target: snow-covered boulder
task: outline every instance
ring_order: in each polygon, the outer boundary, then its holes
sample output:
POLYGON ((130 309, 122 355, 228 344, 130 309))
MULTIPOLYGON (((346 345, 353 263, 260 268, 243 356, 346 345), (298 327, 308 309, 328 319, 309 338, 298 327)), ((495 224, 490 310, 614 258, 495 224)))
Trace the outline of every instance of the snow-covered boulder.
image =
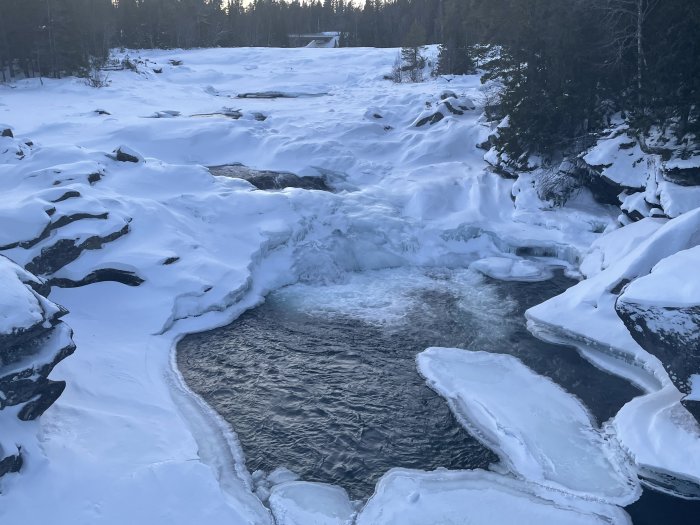
POLYGON ((112 155, 112 158, 120 162, 126 162, 137 163, 145 161, 142 155, 131 148, 127 146, 122 145, 115 149, 112 155))
MULTIPOLYGON (((689 320, 689 316, 676 311, 664 311, 663 306, 675 306, 676 310, 692 304, 696 294, 697 266, 691 266, 696 247, 700 244, 700 208, 668 221, 647 219, 609 234, 611 241, 601 241, 586 261, 586 272, 591 276, 563 293, 527 311, 528 327, 538 337, 553 342, 576 346, 582 354, 597 365, 633 382, 649 393, 628 402, 615 417, 612 426, 622 444, 633 456, 640 474, 649 482, 675 492, 697 495, 700 484, 700 426, 680 404, 683 395, 676 389, 661 360, 643 349, 636 339, 641 333, 632 333, 615 311, 619 296, 623 293, 626 311, 632 312, 635 304, 661 306, 652 313, 664 316, 653 319, 653 328, 664 327, 689 320), (679 267, 686 269, 672 281, 668 280, 679 267), (677 285, 679 279, 685 279, 683 286, 677 285), (657 277, 651 270, 661 270, 657 277), (669 262, 658 265, 668 258, 669 262)), ((693 325, 668 331, 689 336, 693 331, 693 325)), ((638 311, 641 319, 650 314, 638 311)), ((632 328, 632 332, 637 332, 636 324, 632 328)))
POLYGON ((210 172, 214 175, 241 179, 249 182, 258 189, 263 190, 279 190, 287 188, 297 188, 313 190, 330 191, 323 176, 300 176, 293 173, 264 170, 257 170, 241 165, 233 164, 227 165, 210 167, 210 172))
MULTIPOLYGON (((616 302, 615 309, 634 339, 641 347, 661 360, 675 386, 684 394, 691 393, 691 375, 700 373, 700 279, 694 277, 700 267, 700 245, 690 249, 678 252, 660 261, 649 274, 633 281, 626 287, 616 302)), ((700 402, 683 401, 700 422, 700 402)))
POLYGON ((75 350, 71 330, 59 319, 67 312, 45 298, 40 291, 46 292, 41 281, 6 258, 0 255, 0 361, 0 476, 19 469, 22 465, 21 450, 21 437, 15 436, 9 429, 16 425, 9 423, 9 418, 25 421, 36 419, 60 396, 65 387, 65 382, 49 380, 48 376, 56 365, 75 350))
POLYGON ((463 116, 466 112, 474 110, 476 106, 471 99, 463 96, 459 96, 451 91, 445 91, 440 96, 438 101, 432 102, 427 102, 424 110, 414 122, 414 126, 421 127, 427 124, 432 125, 437 123, 448 117, 456 117, 463 116))

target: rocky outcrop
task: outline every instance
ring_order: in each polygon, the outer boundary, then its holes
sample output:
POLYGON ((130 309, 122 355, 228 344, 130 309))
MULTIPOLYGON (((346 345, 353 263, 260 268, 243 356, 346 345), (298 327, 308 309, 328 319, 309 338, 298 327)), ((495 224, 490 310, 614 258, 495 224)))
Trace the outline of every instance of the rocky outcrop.
MULTIPOLYGON (((700 284, 688 278, 700 266, 700 246, 677 253, 661 261, 649 275, 640 278, 626 285, 615 303, 616 312, 638 344, 661 361, 677 389, 688 396, 692 390, 691 376, 700 373, 700 284)), ((684 398, 683 403, 700 422, 700 402, 684 398)))
MULTIPOLYGON (((0 420, 9 417, 15 417, 22 421, 33 420, 42 415, 56 400, 65 389, 65 382, 47 378, 55 366, 75 350, 71 330, 61 319, 67 312, 44 297, 45 288, 41 281, 6 258, 0 255, 0 284, 4 292, 0 300, 0 420)), ((4 424, 0 428, 0 475, 19 470, 22 466, 21 443, 8 447, 7 436, 2 435, 4 424)))
POLYGON ((414 124, 417 127, 436 124, 448 116, 463 116, 465 112, 474 110, 476 106, 471 100, 465 97, 460 97, 452 91, 445 91, 440 96, 438 101, 434 105, 431 101, 426 103, 426 108, 422 114, 417 118, 414 124))

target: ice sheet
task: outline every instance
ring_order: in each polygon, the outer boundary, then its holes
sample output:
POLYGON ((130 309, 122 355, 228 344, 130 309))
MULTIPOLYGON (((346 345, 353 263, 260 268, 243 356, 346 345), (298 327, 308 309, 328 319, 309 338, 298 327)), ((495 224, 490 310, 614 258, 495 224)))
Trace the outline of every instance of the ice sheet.
POLYGON ((641 495, 638 483, 625 454, 595 426, 589 413, 580 401, 547 378, 537 375, 513 356, 446 348, 431 348, 418 355, 418 368, 430 386, 446 399, 455 415, 472 434, 497 453, 508 469, 522 479, 555 489, 626 506, 641 495))

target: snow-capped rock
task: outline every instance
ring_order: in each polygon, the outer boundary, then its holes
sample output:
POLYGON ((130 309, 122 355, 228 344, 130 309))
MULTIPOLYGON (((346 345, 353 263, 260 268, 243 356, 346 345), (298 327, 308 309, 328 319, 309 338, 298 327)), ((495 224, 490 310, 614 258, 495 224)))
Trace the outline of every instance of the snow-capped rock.
POLYGON ((46 293, 46 288, 41 281, 4 257, 0 256, 0 338, 0 424, 0 454, 0 475, 18 470, 23 463, 21 451, 22 438, 5 432, 14 425, 8 423, 8 418, 17 418, 23 421, 34 420, 43 414, 56 400, 64 390, 66 382, 47 379, 49 374, 58 363, 75 350, 71 330, 60 320, 67 312, 43 296, 41 292, 46 293))
MULTIPOLYGON (((680 251, 660 261, 649 274, 631 282, 617 299, 615 306, 616 311, 637 343, 648 352, 660 359, 674 384, 683 394, 690 394, 692 386, 691 377, 700 372, 700 281, 690 278, 700 267, 700 245, 686 250, 680 251)), ((688 408, 700 422, 700 408, 697 402, 683 400, 688 408)))

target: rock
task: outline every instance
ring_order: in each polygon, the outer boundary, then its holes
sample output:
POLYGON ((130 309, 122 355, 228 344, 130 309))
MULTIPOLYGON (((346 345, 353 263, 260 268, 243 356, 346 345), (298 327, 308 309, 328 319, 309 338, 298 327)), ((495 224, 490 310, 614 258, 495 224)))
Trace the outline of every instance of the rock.
POLYGON ((0 446, 0 477, 8 473, 19 472, 23 464, 23 460, 21 454, 21 450, 18 446, 16 453, 10 455, 4 456, 4 452, 0 446))
POLYGON ((700 167, 690 167, 686 168, 674 167, 663 171, 663 179, 681 186, 696 186, 700 185, 700 167))
MULTIPOLYGON (((48 376, 56 365, 75 351, 71 329, 60 319, 67 312, 41 295, 49 291, 38 279, 4 257, 0 257, 0 284, 4 292, 0 297, 0 412, 5 418, 3 411, 8 407, 17 407, 17 419, 26 421, 38 418, 52 405, 65 389, 65 382, 50 380, 48 376)), ((0 446, 0 475, 18 471, 22 465, 21 443, 16 452, 6 455, 0 446)), ((21 440, 21 435, 14 439, 21 440)))
POLYGON ((65 381, 53 381, 47 380, 40 390, 38 390, 34 398, 23 406, 18 414, 18 418, 23 421, 34 420, 44 413, 58 398, 63 392, 66 385, 65 381))
POLYGON ((427 116, 420 119, 415 123, 416 127, 421 127, 427 124, 433 125, 439 122, 444 119, 444 115, 440 112, 435 113, 427 116))
POLYGON ((127 162, 136 163, 143 162, 143 157, 137 152, 126 146, 120 146, 115 150, 111 156, 115 160, 121 162, 127 162))
POLYGON ((295 174, 287 172, 280 172, 265 170, 255 170, 242 165, 225 165, 208 168, 214 176, 223 176, 242 179, 247 181, 254 185, 257 189, 264 190, 278 190, 286 188, 297 188, 313 190, 331 191, 323 177, 317 177, 299 176, 295 174))
POLYGON ((13 138, 14 136, 13 132, 11 128, 4 128, 0 127, 0 129, 3 131, 0 131, 0 136, 2 137, 6 137, 13 138))
POLYGON ((616 301, 615 310, 636 342, 647 351, 660 359, 676 387, 685 394, 690 392, 689 377, 700 370, 700 306, 685 308, 677 308, 661 305, 644 305, 626 300, 624 293, 616 301))
POLYGON ((89 250, 100 249, 103 245, 113 241, 129 233, 129 225, 127 222, 118 230, 103 236, 95 235, 89 237, 81 242, 75 239, 59 239, 54 243, 41 249, 40 254, 31 260, 26 266, 27 270, 38 275, 51 275, 63 267, 77 259, 84 250, 89 250))
MULTIPOLYGON (((662 362, 672 381, 679 391, 687 395, 698 389, 700 369, 700 281, 693 279, 700 264, 700 245, 679 251, 663 259, 655 265, 650 273, 630 282, 624 286, 615 303, 616 312, 632 336, 639 345, 662 362)), ((697 401, 688 400, 684 403, 698 417, 697 401)), ((695 391, 692 399, 700 399, 700 392, 695 391)))
POLYGON ((72 288, 84 286, 100 282, 117 282, 127 286, 136 287, 141 285, 144 281, 141 277, 132 272, 116 269, 107 268, 103 269, 98 269, 91 272, 83 278, 78 280, 56 277, 49 279, 48 284, 53 287, 54 286, 61 288, 72 288))

